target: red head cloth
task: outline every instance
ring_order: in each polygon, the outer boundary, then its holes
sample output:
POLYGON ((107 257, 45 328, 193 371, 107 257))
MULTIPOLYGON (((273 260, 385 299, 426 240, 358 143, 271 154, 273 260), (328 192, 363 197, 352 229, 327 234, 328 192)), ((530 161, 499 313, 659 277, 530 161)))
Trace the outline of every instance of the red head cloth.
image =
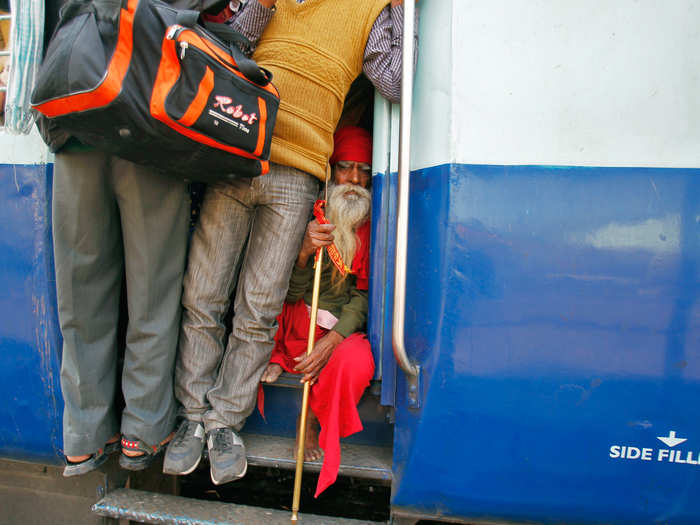
POLYGON ((353 126, 345 126, 334 133, 334 152, 330 159, 330 164, 333 165, 340 161, 351 161, 371 164, 372 158, 372 139, 370 133, 366 130, 362 128, 353 126))

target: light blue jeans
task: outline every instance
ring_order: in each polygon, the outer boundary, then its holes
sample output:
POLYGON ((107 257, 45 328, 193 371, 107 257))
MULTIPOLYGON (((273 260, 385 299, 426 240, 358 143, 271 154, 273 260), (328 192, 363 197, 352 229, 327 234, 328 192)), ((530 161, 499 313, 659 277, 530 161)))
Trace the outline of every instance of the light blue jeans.
POLYGON ((272 164, 268 174, 250 180, 246 179, 208 186, 192 240, 183 291, 183 317, 175 375, 175 395, 183 406, 183 415, 191 420, 204 422, 206 431, 227 426, 239 431, 254 408, 259 381, 271 354, 277 325, 276 318, 282 308, 292 270, 318 189, 317 179, 294 168, 272 164), (222 321, 229 307, 229 298, 236 287, 232 332, 224 349, 225 328, 222 321))

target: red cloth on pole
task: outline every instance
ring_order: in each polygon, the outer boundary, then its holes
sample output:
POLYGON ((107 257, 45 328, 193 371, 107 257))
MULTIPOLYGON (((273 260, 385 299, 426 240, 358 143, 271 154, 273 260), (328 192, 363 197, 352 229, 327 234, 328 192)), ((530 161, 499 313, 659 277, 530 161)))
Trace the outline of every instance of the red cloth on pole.
MULTIPOLYGON (((309 403, 320 424, 319 446, 324 452, 323 465, 318 479, 315 498, 337 479, 341 456, 340 439, 362 430, 362 425, 356 406, 374 374, 374 361, 369 343, 365 335, 359 332, 350 335, 338 345, 319 375, 318 381, 311 388, 309 403)), ((278 318, 279 328, 275 338, 275 344, 270 362, 279 364, 287 372, 296 373, 294 358, 304 354, 306 350, 308 330, 310 319, 304 302, 301 298, 296 304, 284 304, 283 310, 278 318)), ((316 327, 316 340, 326 334, 327 330, 316 327)))

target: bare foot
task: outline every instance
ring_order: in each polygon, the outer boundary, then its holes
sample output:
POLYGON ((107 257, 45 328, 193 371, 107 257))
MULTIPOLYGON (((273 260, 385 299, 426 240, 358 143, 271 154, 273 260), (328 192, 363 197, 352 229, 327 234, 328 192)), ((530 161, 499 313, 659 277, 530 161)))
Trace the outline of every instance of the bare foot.
MULTIPOLYGON (((141 451, 135 450, 137 451, 127 449, 122 447, 122 454, 131 457, 137 457, 141 456, 146 453, 141 451)), ((170 433, 164 440, 159 443, 161 447, 168 443, 174 438, 175 432, 170 433)))
MULTIPOLYGON (((67 461, 70 463, 80 463, 89 459, 93 454, 86 454, 88 455, 70 456, 66 456, 67 461)), ((108 440, 105 444, 111 444, 116 442, 120 439, 120 435, 121 434, 117 433, 108 440)))
MULTIPOLYGON (((315 461, 320 460, 323 456, 323 452, 319 445, 319 424, 317 419, 311 410, 309 410, 307 416, 305 436, 304 455, 304 461, 315 461)), ((296 459, 298 447, 298 440, 295 444, 294 455, 295 459, 296 459)), ((299 428, 300 416, 297 420, 297 440, 299 434, 298 430, 299 428)))
POLYGON ((278 379, 281 374, 283 370, 279 364, 275 363, 270 363, 265 370, 261 378, 261 382, 274 383, 278 379))

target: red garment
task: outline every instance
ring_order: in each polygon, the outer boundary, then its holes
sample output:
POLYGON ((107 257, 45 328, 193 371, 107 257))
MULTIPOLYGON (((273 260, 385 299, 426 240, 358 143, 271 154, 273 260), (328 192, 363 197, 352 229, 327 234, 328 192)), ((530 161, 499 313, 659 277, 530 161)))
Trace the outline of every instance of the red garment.
POLYGON ((210 22, 223 24, 230 23, 235 13, 231 7, 230 2, 225 8, 216 15, 207 13, 202 13, 202 18, 206 21, 210 22))
POLYGON ((351 268, 352 274, 356 276, 356 288, 367 292, 369 283, 369 276, 370 260, 369 256, 371 221, 368 220, 356 229, 356 234, 358 243, 355 255, 353 259, 351 268))
MULTIPOLYGON (((330 358, 319 375, 318 380, 310 389, 310 406, 320 423, 319 447, 324 451, 324 458, 316 489, 315 498, 337 479, 341 456, 340 439, 360 431, 363 427, 356 407, 363 393, 374 373, 374 362, 369 342, 364 334, 357 332, 344 339, 334 350, 330 358)), ((275 344, 270 362, 279 364, 287 372, 296 373, 294 357, 305 354, 310 320, 305 303, 301 298, 297 303, 284 305, 282 313, 278 316, 279 328, 275 338, 275 344)), ((316 326, 316 340, 325 335, 328 330, 316 326)), ((263 406, 259 403, 262 412, 263 406)))
POLYGON ((363 128, 352 126, 345 126, 334 133, 334 150, 332 155, 329 160, 330 165, 334 165, 339 161, 350 161, 371 164, 372 160, 372 138, 368 131, 363 128))

